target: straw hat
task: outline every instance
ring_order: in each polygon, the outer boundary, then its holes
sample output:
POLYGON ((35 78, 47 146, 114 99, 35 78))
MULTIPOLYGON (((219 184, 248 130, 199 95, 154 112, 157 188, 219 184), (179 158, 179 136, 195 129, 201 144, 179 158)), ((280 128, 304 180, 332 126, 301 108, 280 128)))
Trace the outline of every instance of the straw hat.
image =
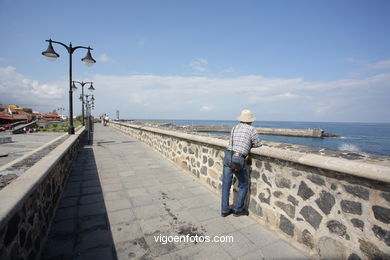
POLYGON ((257 119, 255 118, 250 110, 244 109, 241 113, 239 117, 237 117, 237 120, 241 122, 247 122, 245 123, 253 122, 257 119))

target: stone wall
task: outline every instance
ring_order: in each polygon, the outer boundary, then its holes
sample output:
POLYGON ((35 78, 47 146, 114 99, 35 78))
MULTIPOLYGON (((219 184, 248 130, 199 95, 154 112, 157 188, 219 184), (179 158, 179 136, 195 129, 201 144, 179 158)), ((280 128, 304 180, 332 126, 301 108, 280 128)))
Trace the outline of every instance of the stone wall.
POLYGON ((70 169, 71 164, 79 149, 81 136, 84 132, 84 126, 76 134, 69 137, 64 142, 11 183, 0 191, 0 259, 38 259, 45 242, 58 203, 64 188, 70 169))
MULTIPOLYGON (((343 153, 344 158, 306 153, 266 146, 251 150, 249 168, 251 182, 248 203, 250 215, 262 224, 277 233, 284 239, 313 258, 322 259, 390 259, 390 166, 388 157, 377 157, 368 161, 358 161, 359 154, 343 153)), ((221 189, 222 160, 227 141, 215 138, 189 134, 157 128, 139 126, 116 122, 111 122, 111 126, 146 143, 192 175, 200 182, 219 194, 221 189)))

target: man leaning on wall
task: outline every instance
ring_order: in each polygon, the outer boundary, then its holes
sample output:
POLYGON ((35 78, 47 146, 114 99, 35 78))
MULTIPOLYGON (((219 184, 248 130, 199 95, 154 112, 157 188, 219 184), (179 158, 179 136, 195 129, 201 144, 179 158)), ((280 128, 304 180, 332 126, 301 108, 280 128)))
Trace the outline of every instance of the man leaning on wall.
POLYGON ((233 127, 230 137, 229 144, 225 153, 223 164, 222 192, 221 207, 221 216, 225 217, 233 213, 234 216, 248 215, 249 213, 245 208, 245 199, 248 192, 249 180, 247 169, 247 160, 251 147, 261 147, 261 141, 255 128, 251 125, 256 119, 250 110, 243 110, 238 118, 239 124, 233 127), (229 199, 233 173, 239 181, 238 186, 239 188, 237 198, 233 210, 229 205, 229 199))

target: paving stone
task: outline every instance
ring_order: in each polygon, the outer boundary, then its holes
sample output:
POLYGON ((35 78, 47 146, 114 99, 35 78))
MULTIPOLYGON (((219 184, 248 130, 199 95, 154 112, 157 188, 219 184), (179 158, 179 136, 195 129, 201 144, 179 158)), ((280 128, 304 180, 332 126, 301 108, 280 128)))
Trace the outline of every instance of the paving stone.
POLYGON ((78 237, 77 244, 76 242, 75 252, 81 252, 86 250, 87 249, 98 247, 108 247, 112 246, 112 242, 111 235, 109 231, 104 229, 98 229, 93 231, 85 232, 81 233, 78 237))
POLYGON ((94 203, 101 202, 105 201, 104 200, 103 195, 99 193, 97 194, 85 195, 80 197, 80 204, 82 205, 94 203))
POLYGON ((213 259, 233 259, 233 257, 228 254, 219 244, 204 244, 198 245, 190 246, 180 250, 160 256, 159 257, 160 260, 183 259, 192 259, 196 260, 213 259))
POLYGON ((111 226, 112 225, 123 223, 127 223, 131 222, 135 220, 135 216, 132 210, 130 209, 122 209, 124 210, 120 210, 108 213, 108 218, 111 226))
POLYGON ((263 254, 266 260, 267 259, 298 259, 302 260, 306 259, 308 260, 309 258, 302 255, 302 253, 292 247, 285 242, 281 240, 279 240, 267 246, 262 249, 263 254))
POLYGON ((94 145, 80 151, 77 164, 73 166, 70 181, 74 183, 66 189, 55 219, 50 236, 54 238, 56 233, 65 240, 49 240, 42 258, 73 259, 159 259, 264 259, 288 255, 304 260, 303 255, 282 241, 273 233, 265 229, 252 219, 244 216, 238 218, 231 216, 224 218, 220 217, 220 196, 215 194, 194 180, 193 176, 184 172, 145 144, 137 141, 110 128, 96 125, 95 141, 94 145), (156 236, 176 236, 195 235, 209 236, 233 234, 234 242, 229 244, 213 243, 164 243, 156 241, 156 236), (75 230, 74 223, 78 223, 75 230), (277 253, 272 254, 276 249, 277 253))
POLYGON ((264 248, 269 245, 279 240, 280 238, 275 234, 270 231, 269 231, 255 223, 255 224, 249 226, 244 228, 240 229, 240 232, 251 241, 259 248, 264 248))
POLYGON ((117 243, 134 240, 135 239, 143 237, 144 235, 139 224, 135 222, 131 222, 127 223, 123 223, 112 225, 111 224, 111 229, 112 237, 115 243, 117 243))
POLYGON ((66 259, 71 257, 73 253, 74 247, 74 242, 75 242, 73 238, 67 239, 57 239, 49 238, 46 243, 44 251, 42 254, 42 259, 51 259, 55 258, 60 259, 66 259))
POLYGON ((204 221, 201 222, 201 225, 205 228, 207 235, 219 236, 222 235, 235 231, 234 227, 231 226, 230 223, 225 220, 221 217, 221 218, 212 219, 204 221))
POLYGON ((105 247, 101 248, 95 248, 87 250, 81 253, 79 253, 72 259, 77 260, 95 260, 97 259, 112 260, 110 259, 114 260, 116 259, 113 254, 113 250, 112 247, 105 247))
POLYGON ((148 191, 144 188, 136 188, 132 187, 131 189, 127 188, 127 192, 129 197, 137 197, 141 196, 148 195, 148 191))
POLYGON ((91 216, 79 217, 78 221, 79 223, 79 230, 77 231, 84 231, 98 228, 103 229, 109 229, 107 225, 107 216, 104 214, 100 214, 102 215, 95 215, 91 216))
POLYGON ((235 231, 237 232, 230 233, 223 236, 224 239, 228 239, 231 241, 227 242, 220 243, 221 247, 225 249, 229 254, 235 258, 238 258, 246 254, 250 251, 254 251, 258 249, 258 247, 241 233, 239 231, 235 231))
POLYGON ((68 207, 66 208, 60 208, 56 211, 56 215, 54 221, 55 222, 70 219, 77 218, 77 216, 78 212, 77 207, 68 207))
POLYGON ((79 216, 82 217, 86 216, 102 214, 106 214, 106 208, 104 202, 97 202, 99 203, 94 203, 82 205, 79 206, 79 216))
POLYGON ((108 201, 105 203, 107 211, 109 212, 116 211, 118 210, 131 208, 132 206, 129 200, 127 199, 123 199, 119 200, 112 200, 108 201))
POLYGON ((188 212, 193 216, 199 221, 204 221, 210 219, 216 218, 220 218, 220 215, 218 211, 207 206, 203 206, 203 207, 189 209, 188 212))

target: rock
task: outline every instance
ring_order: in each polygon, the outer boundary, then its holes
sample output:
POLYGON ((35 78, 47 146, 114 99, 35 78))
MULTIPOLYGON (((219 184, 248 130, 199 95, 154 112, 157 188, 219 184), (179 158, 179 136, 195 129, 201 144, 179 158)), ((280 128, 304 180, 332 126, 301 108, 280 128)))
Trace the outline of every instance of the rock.
POLYGON ((361 203, 348 200, 342 200, 341 203, 341 207, 343 212, 353 214, 361 215, 362 213, 362 207, 361 203))
POLYGON ((268 193, 268 197, 265 197, 265 193, 260 193, 258 196, 258 197, 260 200, 260 201, 265 203, 270 204, 270 201, 271 193, 269 188, 266 188, 266 189, 268 193))
POLYGON ((382 192, 381 195, 386 201, 390 202, 390 192, 382 192))
POLYGON ((323 217, 314 209, 310 206, 305 206, 301 209, 300 213, 304 218, 307 222, 317 230, 321 222, 323 217))
POLYGON ((263 212, 261 206, 255 201, 257 200, 251 199, 249 205, 249 210, 253 213, 258 216, 263 217, 263 212))
POLYGON ((280 191, 276 191, 272 193, 274 194, 273 195, 277 198, 278 198, 282 195, 284 194, 280 191))
POLYGON ((314 192, 307 186, 305 182, 301 181, 298 191, 298 194, 302 199, 306 200, 310 198, 310 197, 314 195, 314 192))
POLYGON ((315 201, 319 208, 327 215, 331 212, 332 208, 335 204, 335 199, 333 195, 328 192, 324 191, 323 190, 320 194, 320 198, 315 201))
POLYGON ((208 161, 208 166, 211 167, 214 165, 214 160, 211 158, 209 158, 208 161))
POLYGON ((206 164, 208 160, 207 156, 203 156, 203 164, 206 164))
POLYGON ((207 176, 207 167, 206 166, 202 166, 200 170, 201 174, 207 176))
POLYGON ((361 259, 357 254, 353 253, 348 257, 348 259, 346 260, 361 260, 361 259))
POLYGON ((262 174, 262 179, 264 182, 265 183, 269 186, 272 187, 271 183, 269 182, 267 176, 264 174, 262 174))
POLYGON ((352 220, 351 218, 351 223, 352 223, 354 227, 359 228, 362 232, 364 228, 364 222, 358 219, 354 218, 352 220))
POLYGON ((390 231, 382 229, 382 228, 376 225, 373 226, 372 230, 376 236, 377 237, 381 240, 385 242, 387 246, 389 246, 390 248, 390 231))
POLYGON ((272 168, 269 162, 265 162, 264 165, 265 169, 270 172, 272 172, 272 168))
POLYGON ((250 174, 250 177, 254 179, 258 180, 258 179, 260 176, 260 172, 256 170, 252 170, 250 174))
POLYGON ((291 187, 291 180, 288 179, 279 174, 275 176, 275 183, 278 188, 286 188, 290 189, 291 187))
POLYGON ((368 259, 390 259, 390 255, 388 254, 383 253, 378 247, 370 242, 359 239, 360 250, 366 255, 368 259))
POLYGON ((314 246, 314 240, 312 235, 306 228, 302 233, 302 243, 311 248, 311 250, 314 246))
POLYGON ((383 207, 376 205, 372 207, 372 209, 374 213, 375 218, 379 221, 384 222, 382 223, 389 224, 390 222, 390 209, 388 208, 383 207))
POLYGON ((326 185, 325 184, 325 183, 324 179, 318 176, 318 175, 313 174, 307 177, 307 179, 308 179, 315 184, 319 185, 320 186, 326 185))
POLYGON ((293 219, 295 216, 295 206, 291 205, 292 204, 287 204, 280 201, 277 201, 275 204, 275 205, 283 210, 289 217, 293 219))
POLYGON ((354 185, 355 186, 349 185, 344 185, 345 190, 349 193, 357 197, 362 199, 367 200, 369 199, 369 190, 364 188, 360 186, 354 185))
POLYGON ((294 226, 291 221, 282 215, 280 217, 280 222, 279 226, 280 230, 281 230, 288 235, 292 237, 294 236, 294 226))
POLYGON ((345 252, 346 254, 343 244, 331 238, 327 237, 321 237, 318 242, 318 249, 320 257, 320 259, 345 259, 346 257, 345 252))
POLYGON ((346 236, 346 226, 341 223, 340 222, 335 220, 332 220, 327 222, 327 226, 330 232, 338 235, 342 237, 346 236))
POLYGON ((290 195, 288 197, 288 201, 292 203, 293 205, 298 206, 299 202, 296 198, 290 195))

